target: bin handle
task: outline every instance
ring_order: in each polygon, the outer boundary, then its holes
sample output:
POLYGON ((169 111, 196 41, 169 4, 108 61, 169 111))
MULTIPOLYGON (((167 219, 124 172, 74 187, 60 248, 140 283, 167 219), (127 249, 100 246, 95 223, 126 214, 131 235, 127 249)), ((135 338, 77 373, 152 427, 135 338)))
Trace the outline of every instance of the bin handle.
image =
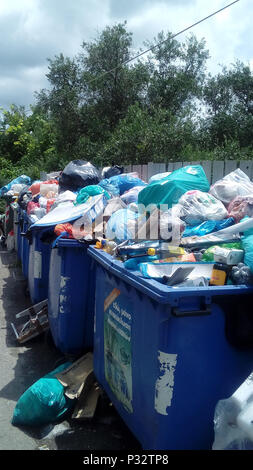
POLYGON ((205 307, 207 308, 196 310, 181 311, 179 308, 175 307, 172 307, 171 312, 173 316, 178 317, 191 316, 195 316, 210 315, 211 313, 211 305, 207 306, 205 307))

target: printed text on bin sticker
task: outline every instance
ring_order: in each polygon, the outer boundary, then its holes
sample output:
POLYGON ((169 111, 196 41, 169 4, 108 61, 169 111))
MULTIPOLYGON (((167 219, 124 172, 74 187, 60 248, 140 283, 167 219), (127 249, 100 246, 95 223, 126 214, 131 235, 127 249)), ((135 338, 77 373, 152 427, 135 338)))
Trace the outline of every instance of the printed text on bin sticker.
POLYGON ((159 367, 160 373, 155 386, 155 409, 158 413, 163 415, 167 415, 167 407, 170 407, 171 405, 173 395, 174 383, 174 374, 176 366, 177 360, 177 354, 169 354, 159 351, 158 350, 158 355, 159 367))
POLYGON ((34 254, 34 278, 37 279, 41 279, 42 275, 42 253, 38 251, 35 251, 34 254))

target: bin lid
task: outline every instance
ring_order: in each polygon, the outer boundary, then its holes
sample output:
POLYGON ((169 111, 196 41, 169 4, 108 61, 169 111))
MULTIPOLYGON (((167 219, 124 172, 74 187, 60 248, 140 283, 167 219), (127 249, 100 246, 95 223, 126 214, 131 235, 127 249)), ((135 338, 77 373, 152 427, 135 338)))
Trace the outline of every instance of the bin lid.
POLYGON ((177 305, 179 298, 185 297, 196 296, 196 295, 206 297, 210 301, 211 298, 218 295, 233 295, 253 293, 253 286, 241 285, 210 286, 200 287, 170 287, 157 281, 154 279, 148 279, 143 277, 140 271, 132 271, 126 269, 121 261, 116 260, 109 254, 103 251, 93 247, 89 247, 88 254, 111 273, 128 283, 143 293, 160 303, 167 303, 177 305))

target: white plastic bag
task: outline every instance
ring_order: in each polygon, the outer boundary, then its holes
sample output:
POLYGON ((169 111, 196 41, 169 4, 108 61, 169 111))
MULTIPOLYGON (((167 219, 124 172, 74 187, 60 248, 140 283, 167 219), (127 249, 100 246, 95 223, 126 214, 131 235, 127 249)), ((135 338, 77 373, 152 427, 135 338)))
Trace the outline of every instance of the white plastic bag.
POLYGON ((214 421, 214 428, 215 436, 212 448, 212 450, 253 450, 253 372, 249 376, 235 392, 232 396, 227 399, 219 400, 215 408, 214 421))
POLYGON ((154 175, 150 177, 149 182, 149 184, 153 182, 154 181, 158 181, 170 175, 172 173, 170 172, 166 172, 162 173, 159 173, 154 175))
POLYGON ((205 221, 210 220, 222 220, 228 216, 228 212, 223 203, 212 195, 198 190, 191 190, 193 191, 188 191, 179 199, 178 204, 182 206, 180 217, 189 225, 197 225, 205 221))
POLYGON ((239 168, 234 171, 230 173, 223 178, 212 185, 209 192, 215 197, 221 201, 227 206, 235 197, 240 196, 245 196, 253 194, 253 185, 248 176, 239 168))

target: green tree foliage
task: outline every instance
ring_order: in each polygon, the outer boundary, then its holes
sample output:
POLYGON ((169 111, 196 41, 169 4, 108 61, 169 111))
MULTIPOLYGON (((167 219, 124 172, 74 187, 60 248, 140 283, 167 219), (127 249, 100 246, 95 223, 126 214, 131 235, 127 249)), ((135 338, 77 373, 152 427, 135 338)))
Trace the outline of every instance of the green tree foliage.
POLYGON ((35 93, 36 103, 27 114, 24 107, 11 106, 9 110, 1 110, 0 125, 0 185, 23 173, 35 179, 40 177, 40 171, 59 171, 71 160, 79 158, 90 161, 100 167, 112 164, 143 164, 148 162, 189 161, 201 161, 207 159, 248 159, 252 157, 253 141, 253 76, 249 66, 238 61, 214 76, 207 74, 207 62, 209 55, 204 39, 199 40, 192 34, 182 43, 169 34, 162 32, 151 42, 143 45, 150 49, 149 53, 131 61, 138 53, 133 47, 132 37, 125 22, 106 27, 93 41, 83 43, 74 57, 70 58, 60 54, 48 60, 48 87, 35 93))

